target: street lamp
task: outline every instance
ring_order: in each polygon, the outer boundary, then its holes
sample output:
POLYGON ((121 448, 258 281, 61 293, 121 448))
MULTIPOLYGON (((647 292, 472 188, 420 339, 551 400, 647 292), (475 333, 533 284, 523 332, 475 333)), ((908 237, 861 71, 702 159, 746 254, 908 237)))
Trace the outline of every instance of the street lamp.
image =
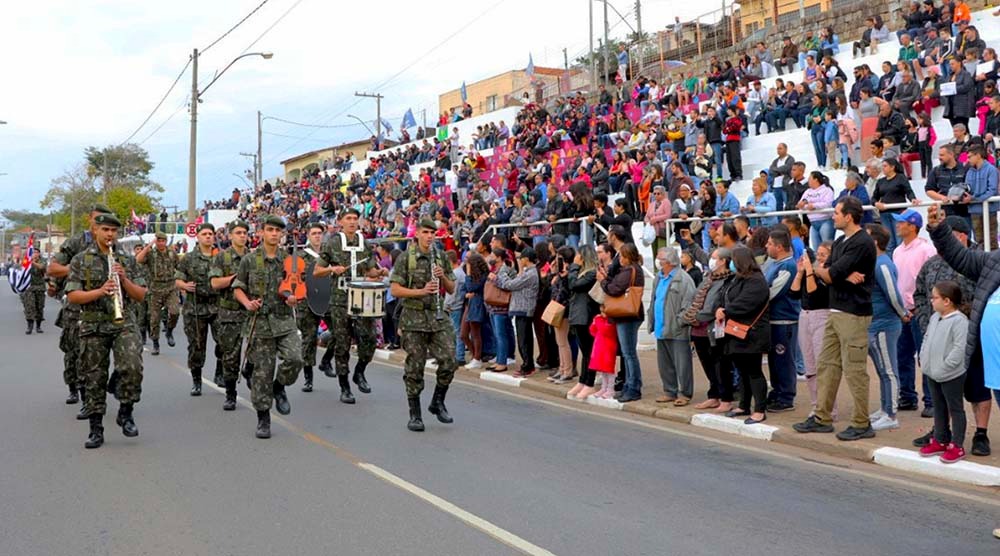
POLYGON ((192 222, 196 219, 197 212, 196 205, 196 196, 197 122, 197 107, 202 95, 237 61, 243 58, 255 56, 268 60, 273 57, 273 53, 265 52, 246 53, 235 58, 226 66, 199 92, 198 87, 198 50, 194 48, 192 56, 192 76, 190 141, 189 164, 188 205, 188 220, 192 222))
POLYGON ((348 114, 347 117, 351 118, 358 121, 360 124, 364 126, 366 130, 374 136, 377 134, 364 122, 364 121, 357 117, 358 116, 348 114))

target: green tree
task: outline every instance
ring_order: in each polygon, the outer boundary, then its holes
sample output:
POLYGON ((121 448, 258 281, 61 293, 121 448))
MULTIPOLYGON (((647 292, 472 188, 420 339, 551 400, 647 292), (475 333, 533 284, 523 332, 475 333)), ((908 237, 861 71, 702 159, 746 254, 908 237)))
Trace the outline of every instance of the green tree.
POLYGON ((49 216, 46 214, 28 211, 9 209, 0 210, 0 215, 9 222, 9 227, 16 229, 26 227, 36 230, 42 229, 46 229, 49 223, 49 216))
POLYGON ((145 215, 154 211, 152 200, 149 196, 128 188, 122 187, 118 187, 110 190, 107 195, 107 205, 121 221, 123 224, 128 225, 131 221, 131 213, 133 209, 137 215, 145 215))
POLYGON ((129 144, 100 148, 93 146, 88 147, 84 152, 87 175, 92 178, 101 180, 102 194, 104 189, 111 190, 120 187, 126 187, 132 189, 138 193, 149 196, 153 201, 157 200, 156 195, 164 191, 161 185, 151 180, 150 175, 154 165, 149 159, 149 155, 146 150, 135 144, 129 144))
POLYGON ((53 179, 48 190, 40 203, 42 209, 56 210, 54 217, 55 225, 74 234, 77 229, 81 229, 82 223, 86 222, 87 214, 94 204, 99 199, 99 195, 94 178, 88 174, 86 164, 81 164, 53 179))

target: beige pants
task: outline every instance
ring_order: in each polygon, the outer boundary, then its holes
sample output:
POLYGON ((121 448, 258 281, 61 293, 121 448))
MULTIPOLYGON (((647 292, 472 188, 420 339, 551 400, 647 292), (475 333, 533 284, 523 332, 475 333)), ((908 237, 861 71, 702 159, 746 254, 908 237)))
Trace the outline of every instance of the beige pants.
POLYGON ((867 333, 872 317, 854 315, 847 313, 831 311, 824 331, 822 348, 819 356, 818 367, 818 405, 815 418, 822 424, 831 424, 832 420, 831 416, 842 376, 846 379, 853 401, 851 425, 857 428, 867 428, 870 424, 868 416, 869 378, 867 371, 868 338, 867 333))
POLYGON ((558 348, 559 354, 559 367, 560 375, 565 376, 569 376, 573 371, 573 367, 572 354, 569 341, 569 326, 568 319, 564 318, 562 324, 558 327, 553 327, 558 348))

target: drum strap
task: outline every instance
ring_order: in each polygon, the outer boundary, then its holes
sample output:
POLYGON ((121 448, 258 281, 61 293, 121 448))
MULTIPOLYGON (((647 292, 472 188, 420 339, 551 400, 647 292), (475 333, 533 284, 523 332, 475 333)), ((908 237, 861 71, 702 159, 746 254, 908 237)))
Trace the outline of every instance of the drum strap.
POLYGON ((364 239, 359 237, 359 244, 356 246, 352 246, 348 245, 346 233, 342 232, 338 232, 341 240, 341 249, 350 253, 350 260, 351 268, 350 268, 352 280, 358 279, 357 270, 357 255, 364 250, 364 239))

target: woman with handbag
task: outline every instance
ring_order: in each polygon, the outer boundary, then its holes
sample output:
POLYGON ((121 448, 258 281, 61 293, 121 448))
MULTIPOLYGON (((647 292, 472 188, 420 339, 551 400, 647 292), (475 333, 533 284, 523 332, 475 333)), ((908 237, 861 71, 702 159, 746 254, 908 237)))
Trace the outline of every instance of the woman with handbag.
POLYGON ((578 383, 567 395, 583 400, 596 392, 596 372, 590 366, 591 354, 594 344, 594 338, 590 331, 590 324, 600 311, 600 307, 589 294, 596 283, 597 255, 595 249, 589 245, 585 245, 580 248, 568 270, 568 286, 570 293, 568 307, 568 320, 571 332, 576 338, 580 347, 581 369, 578 383))
POLYGON ((747 417, 744 424, 756 424, 766 420, 766 403, 767 383, 762 372, 762 355, 768 351, 770 343, 770 328, 768 311, 769 287, 751 251, 744 247, 737 247, 732 253, 730 268, 735 274, 722 296, 723 305, 716 310, 716 326, 724 328, 726 337, 725 354, 729 356, 740 375, 741 383, 740 409, 726 413, 727 417, 747 417))
POLYGON ((569 338, 570 324, 566 316, 567 307, 571 294, 568 283, 569 271, 569 262, 575 259, 576 253, 572 247, 564 246, 559 248, 556 258, 552 265, 550 272, 551 279, 551 299, 542 316, 542 320, 549 324, 553 328, 558 350, 558 374, 550 380, 556 384, 565 384, 571 382, 577 375, 574 365, 569 338))
MULTIPOLYGON (((484 289, 484 300, 487 311, 491 319, 496 348, 496 356, 495 363, 486 369, 493 372, 506 372, 508 360, 512 359, 515 339, 513 327, 508 311, 511 293, 498 287, 495 279, 488 279, 484 289)), ((510 258, 508 249, 498 247, 493 250, 488 261, 491 274, 509 279, 514 277, 516 273, 510 265, 510 258)))
POLYGON ((534 339, 532 327, 533 317, 538 296, 539 282, 539 274, 535 266, 537 259, 534 249, 526 247, 520 252, 518 260, 520 271, 516 276, 512 277, 508 274, 501 274, 491 273, 488 278, 496 281, 496 285, 511 292, 511 299, 509 307, 509 314, 513 317, 516 330, 517 344, 522 361, 520 370, 512 375, 518 378, 526 378, 535 372, 534 351, 534 339))
POLYGON ((464 285, 465 311, 461 326, 462 340, 472 354, 472 359, 466 367, 468 369, 478 369, 482 367, 482 353, 483 349, 482 332, 482 323, 487 318, 484 300, 484 289, 489 271, 489 267, 481 255, 472 253, 467 256, 465 267, 465 280, 464 285))
POLYGON ((642 268, 642 258, 634 244, 626 243, 619 250, 619 265, 612 265, 613 275, 603 268, 598 269, 597 276, 607 297, 604 306, 604 313, 613 321, 616 326, 626 379, 618 400, 622 403, 640 400, 642 384, 641 371, 637 353, 638 331, 644 319, 642 296, 644 284, 644 276, 642 268))

